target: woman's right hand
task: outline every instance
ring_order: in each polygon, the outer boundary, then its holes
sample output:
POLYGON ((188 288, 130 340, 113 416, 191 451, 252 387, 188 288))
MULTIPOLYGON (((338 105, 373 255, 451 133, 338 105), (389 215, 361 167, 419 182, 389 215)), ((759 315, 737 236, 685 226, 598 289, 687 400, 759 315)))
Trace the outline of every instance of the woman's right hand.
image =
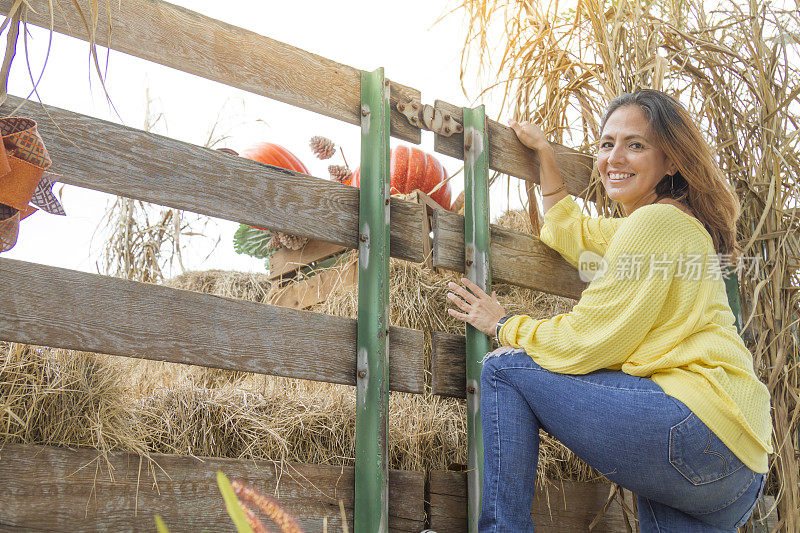
POLYGON ((519 140, 524 146, 537 151, 551 147, 544 133, 538 125, 525 121, 520 123, 513 119, 509 119, 508 124, 513 129, 519 140))

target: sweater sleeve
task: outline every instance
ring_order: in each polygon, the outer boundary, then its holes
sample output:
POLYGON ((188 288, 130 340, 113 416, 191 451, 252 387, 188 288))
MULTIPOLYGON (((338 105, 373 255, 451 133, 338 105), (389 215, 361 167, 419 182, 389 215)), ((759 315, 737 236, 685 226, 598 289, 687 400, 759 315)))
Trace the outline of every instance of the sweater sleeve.
POLYGON ((517 315, 506 321, 500 332, 499 339, 501 344, 524 349, 542 367, 557 373, 582 374, 623 364, 642 342, 655 323, 666 300, 676 270, 675 261, 665 261, 667 237, 673 229, 659 214, 658 207, 645 206, 626 217, 608 246, 604 259, 606 267, 605 274, 594 279, 583 292, 579 301, 571 311, 548 319, 535 319, 525 315, 517 315))
POLYGON ((609 242, 623 222, 625 218, 590 217, 582 213, 580 208, 571 196, 567 195, 549 209, 545 214, 544 218, 545 222, 540 232, 540 240, 548 246, 558 252, 571 264, 576 267, 581 253, 588 250, 601 256, 605 255, 609 242))

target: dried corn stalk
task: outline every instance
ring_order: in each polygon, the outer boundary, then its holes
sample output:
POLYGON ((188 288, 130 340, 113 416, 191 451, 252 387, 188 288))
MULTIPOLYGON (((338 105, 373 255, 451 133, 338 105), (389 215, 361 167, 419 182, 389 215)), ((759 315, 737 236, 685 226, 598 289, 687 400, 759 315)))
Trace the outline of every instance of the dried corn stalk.
MULTIPOLYGON (((797 118, 800 113, 800 14, 795 6, 784 9, 764 0, 737 2, 726 0, 710 5, 699 0, 676 0, 664 3, 584 0, 568 10, 558 3, 491 0, 462 0, 462 7, 470 19, 462 59, 462 79, 474 80, 472 73, 495 84, 483 90, 503 93, 503 113, 511 111, 516 118, 538 121, 553 140, 593 154, 599 134, 599 119, 609 100, 621 93, 651 86, 677 96, 693 115, 716 150, 720 164, 743 205, 737 233, 749 265, 739 274, 747 324, 743 335, 754 356, 754 369, 772 393, 774 440, 768 491, 777 496, 781 530, 800 532, 800 466, 798 462, 799 390, 800 254, 799 215, 800 137, 797 118)), ((605 198, 595 170, 589 192, 604 215, 619 210, 605 198)))

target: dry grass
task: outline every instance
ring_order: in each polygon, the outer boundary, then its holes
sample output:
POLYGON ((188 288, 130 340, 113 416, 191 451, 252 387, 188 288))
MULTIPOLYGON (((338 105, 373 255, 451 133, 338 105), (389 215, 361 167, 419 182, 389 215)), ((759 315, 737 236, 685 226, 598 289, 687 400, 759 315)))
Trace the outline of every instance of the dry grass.
MULTIPOLYGON (((681 0, 660 3, 583 1, 571 4, 504 0, 463 0, 460 5, 470 20, 462 58, 462 81, 473 68, 488 83, 483 91, 500 91, 504 105, 517 118, 538 121, 553 141, 593 153, 599 136, 599 119, 608 101, 620 94, 649 86, 676 95, 695 117, 717 153, 718 160, 743 205, 737 237, 746 256, 763 258, 761 271, 740 276, 746 327, 743 336, 754 354, 754 369, 770 390, 773 409, 773 446, 768 491, 777 495, 781 529, 800 532, 800 467, 797 450, 800 443, 800 345, 797 328, 800 319, 800 140, 797 117, 800 112, 800 13, 795 6, 761 0, 708 2, 681 0)), ((605 196, 595 169, 586 197, 593 200, 603 214, 622 214, 605 196)))
POLYGON ((104 452, 121 449, 139 453, 145 452, 144 435, 139 432, 138 413, 122 392, 121 376, 105 357, 95 354, 4 343, 0 343, 3 353, 3 361, 0 367, 0 403, 3 407, 1 436, 1 442, 22 442, 61 446, 79 446, 95 448, 104 452))

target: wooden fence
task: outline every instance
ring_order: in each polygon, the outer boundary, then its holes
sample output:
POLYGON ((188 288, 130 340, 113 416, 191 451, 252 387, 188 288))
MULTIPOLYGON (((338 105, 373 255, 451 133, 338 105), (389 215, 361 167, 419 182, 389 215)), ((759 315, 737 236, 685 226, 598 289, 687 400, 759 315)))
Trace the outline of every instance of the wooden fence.
MULTIPOLYGON (((8 341, 357 386, 358 320, 209 295, 1 258, 0 338, 8 341)), ((321 531, 323 516, 335 531, 340 525, 338 501, 343 500, 348 518, 359 526, 357 496, 360 475, 355 468, 156 455, 157 469, 135 456, 116 452, 107 462, 95 451, 8 444, 0 452, 0 530, 153 530, 153 514, 158 513, 178 531, 231 531, 213 477, 220 469, 269 493, 278 491, 281 501, 307 531, 321 531)), ((23 103, 20 114, 35 120, 54 163, 52 169, 64 183, 359 249, 359 190, 49 106, 10 97, 0 109, 4 116, 23 103)), ((101 7, 96 36, 98 44, 353 124, 362 123, 362 71, 158 0, 111 2, 111 21, 101 7)), ((466 531, 475 504, 468 504, 466 474, 457 472, 390 472, 384 482, 389 531, 466 531)), ((577 299, 584 286, 573 268, 535 237, 496 226, 490 226, 491 279, 577 299)), ((570 531, 586 527, 606 502, 610 485, 564 483, 539 492, 532 512, 541 531, 570 531)), ((422 331, 393 326, 388 329, 388 390, 420 394, 426 389, 422 331)), ((466 397, 465 336, 433 332, 432 393, 452 397, 466 397)), ((423 206, 392 197, 389 206, 390 257, 423 262, 423 206)), ((488 167, 537 182, 538 163, 532 153, 521 146, 510 129, 486 120, 488 167)), ((465 218, 439 209, 433 214, 433 266, 465 272, 465 218)), ((422 132, 397 110, 396 103, 420 98, 420 91, 389 81, 388 122, 391 136, 419 144, 422 132)), ((583 196, 590 175, 591 158, 559 146, 556 153, 571 195, 583 196)), ((53 20, 55 31, 85 40, 84 25, 74 9, 65 6, 53 20)), ((450 156, 464 158, 464 135, 435 136, 435 150, 450 156)), ((50 27, 49 2, 29 0, 28 23, 50 27)), ((624 526, 620 506, 613 504, 595 530, 621 531, 624 526)), ((463 109, 438 100, 434 106, 462 123, 463 109)), ((0 9, 7 14, 15 0, 0 0, 0 9)))

